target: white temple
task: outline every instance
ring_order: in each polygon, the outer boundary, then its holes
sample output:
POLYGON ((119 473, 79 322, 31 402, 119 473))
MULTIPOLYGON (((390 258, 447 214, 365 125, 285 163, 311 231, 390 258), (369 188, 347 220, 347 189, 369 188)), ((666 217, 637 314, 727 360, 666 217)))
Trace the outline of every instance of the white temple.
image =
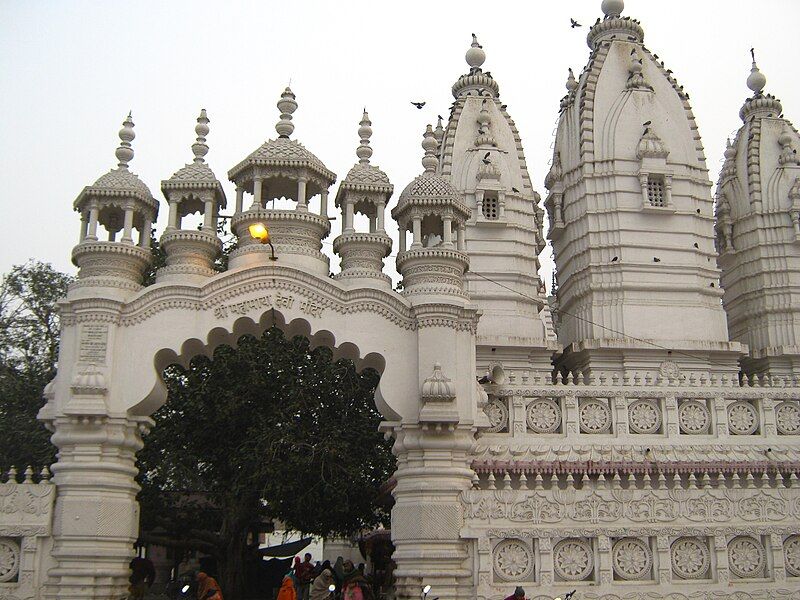
POLYGON ((697 125, 684 89, 645 45, 643 25, 623 13, 623 0, 602 0, 602 15, 588 32, 589 62, 580 74, 569 71, 543 205, 528 172, 520 136, 500 95, 500 85, 483 68, 487 55, 474 36, 466 57, 469 71, 455 80, 450 118, 424 131, 422 172, 393 200, 393 184, 372 162, 372 124, 365 109, 360 120, 355 164, 328 203, 337 176, 291 135, 298 102, 288 87, 278 102, 277 134, 227 172, 237 189, 231 224, 239 243, 223 273, 212 268, 221 247, 216 224, 228 201, 206 159, 209 120, 204 110, 197 121, 194 160, 161 184, 170 216, 161 240, 168 259, 151 286, 142 286, 151 231, 160 203, 131 170, 134 134, 130 115, 122 126, 117 167, 80 192, 74 208, 81 214, 81 238, 72 255, 80 275, 61 304, 62 334, 58 376, 47 386, 41 416, 60 451, 50 480, 0 483, 0 598, 109 599, 124 596, 138 519, 135 453, 143 445, 153 412, 167 400, 162 369, 274 325, 382 373, 375 400, 398 459, 392 526, 398 597, 417 598, 425 584, 441 599, 505 599, 518 584, 534 600, 551 599, 576 589, 575 600, 800 600, 800 141, 753 59, 740 131, 728 145, 714 200, 697 125), (556 253, 557 289, 549 299, 537 274, 546 231, 556 253), (333 278, 320 244, 331 232, 330 210, 338 210, 343 229, 333 242, 342 270, 333 278), (382 268, 394 249, 403 287, 396 291, 382 268), (398 248, 385 231, 389 207, 401 231, 398 248), (182 229, 182 217, 203 214, 201 229, 182 229), (274 209, 272 198, 290 199, 293 209, 274 209), (354 226, 356 212, 369 218, 363 231, 354 226))

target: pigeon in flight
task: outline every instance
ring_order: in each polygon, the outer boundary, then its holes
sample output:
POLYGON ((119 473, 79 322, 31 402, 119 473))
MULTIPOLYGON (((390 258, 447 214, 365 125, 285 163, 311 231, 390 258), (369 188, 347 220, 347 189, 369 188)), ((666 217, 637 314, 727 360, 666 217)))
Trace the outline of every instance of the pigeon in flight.
POLYGON ((411 104, 415 106, 417 109, 421 109, 425 106, 426 102, 416 102, 412 101, 411 104))
POLYGON ((570 18, 571 28, 582 27, 582 25, 572 18, 570 18))

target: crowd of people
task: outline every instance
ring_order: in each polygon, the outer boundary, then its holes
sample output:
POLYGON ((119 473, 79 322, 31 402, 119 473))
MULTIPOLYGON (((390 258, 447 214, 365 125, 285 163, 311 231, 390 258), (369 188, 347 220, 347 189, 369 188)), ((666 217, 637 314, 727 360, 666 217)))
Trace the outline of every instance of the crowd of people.
POLYGON ((365 573, 363 562, 356 567, 352 561, 339 557, 333 567, 328 559, 321 563, 311 563, 312 555, 306 552, 303 560, 296 556, 292 569, 285 575, 276 600, 374 600, 373 583, 365 573))

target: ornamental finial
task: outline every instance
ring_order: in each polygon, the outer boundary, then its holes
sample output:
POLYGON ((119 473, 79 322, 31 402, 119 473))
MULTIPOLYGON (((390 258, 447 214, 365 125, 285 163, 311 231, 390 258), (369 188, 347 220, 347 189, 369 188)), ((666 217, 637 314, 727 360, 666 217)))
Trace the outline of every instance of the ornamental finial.
POLYGON ((438 159, 436 156, 435 152, 438 146, 433 130, 432 126, 428 124, 423 138, 422 147, 425 151, 425 155, 421 161, 426 173, 435 173, 438 163, 438 159))
POLYGON ((566 88, 570 93, 577 89, 578 84, 574 76, 573 70, 570 68, 568 68, 568 78, 566 84, 566 88))
POLYGON ((120 145, 116 150, 115 155, 119 162, 117 166, 123 169, 127 169, 129 162, 134 158, 134 152, 130 143, 135 139, 134 124, 132 120, 132 112, 129 112, 118 134, 121 141, 120 145))
POLYGON ((360 144, 357 149, 356 153, 360 163, 363 164, 369 164, 369 160, 373 153, 373 151, 370 145, 370 139, 373 132, 368 114, 366 108, 364 108, 362 119, 359 124, 358 134, 360 138, 360 144))
POLYGON ((759 96, 766 84, 766 76, 758 69, 755 58, 754 48, 750 49, 752 61, 751 70, 746 82, 749 89, 759 96))
POLYGON ((288 138, 294 130, 294 126, 291 122, 293 113, 297 110, 298 104, 295 99, 296 97, 288 85, 277 104, 280 114, 280 119, 275 127, 277 132, 281 138, 288 138))
POLYGON ((486 55, 482 47, 477 40, 476 34, 472 33, 472 43, 465 56, 465 60, 471 69, 479 69, 485 61, 486 55))
POLYGON ((197 123, 195 130, 197 136, 196 141, 191 147, 195 157, 194 162, 199 164, 204 162, 204 157, 208 152, 209 148, 206 142, 206 137, 210 130, 208 123, 210 122, 207 116, 205 109, 201 109, 200 115, 197 119, 197 123))

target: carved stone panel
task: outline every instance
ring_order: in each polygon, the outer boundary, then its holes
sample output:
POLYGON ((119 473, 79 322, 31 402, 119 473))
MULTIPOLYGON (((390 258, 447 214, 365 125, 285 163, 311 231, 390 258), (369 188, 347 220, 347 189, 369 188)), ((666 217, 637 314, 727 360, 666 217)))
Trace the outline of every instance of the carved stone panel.
POLYGON ((783 546, 785 567, 788 574, 795 577, 800 577, 800 535, 792 535, 785 540, 783 546))
POLYGON ((15 539, 9 538, 0 538, 0 583, 3 583, 15 581, 19 573, 20 565, 20 548, 18 543, 15 539))
POLYGON ((624 580, 639 580, 651 578, 653 559, 651 548, 646 542, 637 538, 627 537, 616 540, 612 548, 612 564, 615 577, 624 580))
POLYGON ((495 546, 493 556, 493 567, 496 578, 505 581, 528 581, 533 580, 534 556, 528 543, 521 539, 512 538, 501 541, 495 546))
POLYGON ((689 435, 708 434, 710 430, 711 422, 711 415, 705 402, 698 400, 686 400, 679 403, 678 414, 678 422, 681 433, 689 435))
POLYGON ((631 431, 638 434, 651 434, 658 433, 662 422, 662 414, 657 400, 651 399, 640 399, 632 402, 628 408, 628 424, 631 431))
POLYGON ((681 579, 705 579, 709 578, 710 562, 710 554, 707 540, 696 537, 681 537, 673 542, 671 548, 671 561, 673 573, 681 579))
POLYGON ((728 543, 728 562, 730 570, 733 574, 741 578, 756 578, 763 577, 766 563, 766 554, 762 542, 754 537, 748 536, 737 536, 728 543))
POLYGON ((557 401, 547 398, 536 398, 528 406, 526 414, 528 428, 533 432, 542 434, 547 433, 554 433, 559 431, 561 424, 562 417, 560 408, 557 401))
POLYGON ((567 538, 557 543, 553 550, 554 569, 557 576, 564 581, 581 581, 590 577, 594 568, 594 553, 590 542, 582 538, 567 538))
POLYGON ((727 410, 728 424, 728 429, 732 435, 750 435, 756 432, 759 427, 759 416, 754 406, 750 403, 746 401, 739 401, 729 405, 727 410))
POLYGON ((785 401, 776 405, 774 410, 775 414, 776 428, 778 433, 782 435, 796 435, 800 434, 800 403, 789 401, 785 401))
POLYGON ((607 402, 602 399, 590 398, 581 400, 579 404, 578 413, 581 432, 590 434, 607 433, 610 431, 612 422, 612 414, 607 402))

